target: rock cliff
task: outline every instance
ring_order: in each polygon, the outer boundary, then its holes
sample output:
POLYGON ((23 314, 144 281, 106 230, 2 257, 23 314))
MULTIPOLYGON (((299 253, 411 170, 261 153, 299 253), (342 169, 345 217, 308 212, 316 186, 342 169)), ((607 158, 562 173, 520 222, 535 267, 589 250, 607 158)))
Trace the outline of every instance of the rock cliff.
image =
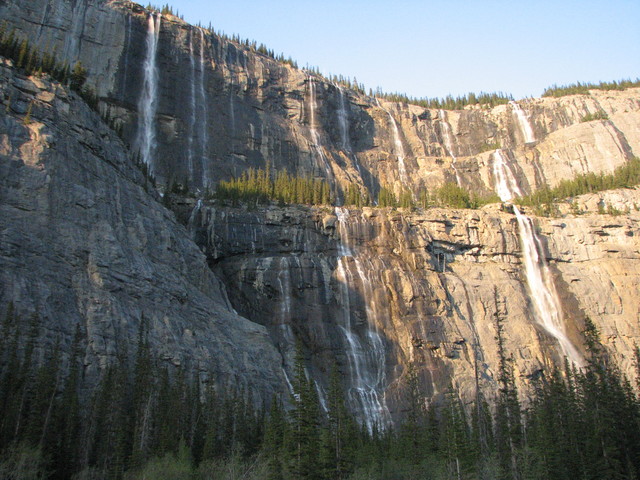
MULTIPOLYGON (((289 370, 297 338, 311 351, 316 378, 323 379, 334 358, 349 378, 351 406, 378 421, 387 421, 401 414, 408 365, 416 366, 426 398, 444 392, 452 380, 467 399, 473 397, 477 378, 486 391, 495 391, 497 366, 496 314, 505 318, 506 349, 514 356, 519 387, 526 393, 531 380, 564 358, 559 344, 537 319, 525 279, 523 255, 515 216, 491 205, 479 211, 431 209, 420 213, 400 212, 382 209, 270 208, 260 211, 197 206, 189 224, 217 274, 228 287, 231 301, 239 313, 269 328, 289 370)), ((537 227, 547 241, 548 258, 562 306, 565 334, 583 351, 581 333, 585 316, 589 316, 602 332, 604 345, 630 375, 633 371, 633 347, 640 333, 637 299, 640 262, 638 211, 622 218, 603 215, 566 216, 561 219, 536 219, 537 227)), ((634 189, 633 196, 637 201, 640 191, 634 189)))
POLYGON ((59 341, 66 352, 69 348, 78 324, 85 340, 85 374, 92 379, 117 356, 134 351, 143 317, 149 322, 149 340, 157 354, 168 364, 181 365, 200 374, 204 382, 250 386, 267 399, 284 388, 279 356, 264 328, 237 315, 230 306, 223 286, 207 266, 206 259, 190 239, 187 231, 146 189, 144 176, 135 168, 121 140, 78 97, 46 79, 24 78, 4 62, 0 67, 0 96, 3 102, 0 126, 0 278, 2 306, 13 300, 19 315, 25 319, 35 314, 39 317, 38 351, 59 341))
POLYGON ((123 129, 123 141, 73 93, 44 77, 23 77, 6 61, 0 67, 0 184, 0 301, 13 301, 21 314, 41 317, 40 347, 60 339, 68 349, 76 325, 81 325, 86 337, 85 367, 94 376, 117 355, 134 349, 142 317, 149 319, 153 349, 167 362, 198 372, 202 381, 246 386, 263 399, 288 391, 296 341, 303 344, 309 372, 323 400, 330 366, 335 360, 343 376, 351 407, 367 425, 396 422, 403 415, 407 369, 414 364, 425 399, 433 399, 455 382, 466 400, 475 396, 476 383, 495 392, 497 367, 496 318, 504 320, 507 350, 514 355, 518 384, 525 395, 531 380, 564 360, 561 336, 583 354, 581 330, 587 315, 599 327, 606 349, 630 375, 633 344, 640 340, 640 237, 637 189, 586 195, 575 200, 578 210, 564 208, 560 219, 533 218, 536 264, 552 282, 558 310, 557 331, 544 322, 534 298, 542 294, 533 287, 522 219, 494 204, 479 210, 430 209, 413 212, 374 208, 312 207, 266 207, 248 211, 185 198, 168 211, 133 161, 140 154, 161 185, 170 180, 186 183, 195 194, 255 166, 326 178, 339 197, 351 182, 376 194, 382 186, 417 191, 451 181, 481 194, 498 190, 497 165, 506 165, 523 194, 584 172, 608 172, 640 153, 640 89, 601 92, 558 98, 529 99, 493 108, 472 107, 450 112, 376 100, 300 70, 169 15, 160 16, 126 0, 7 0, 0 5, 5 27, 71 64, 80 61, 88 70, 87 85, 98 94, 100 111, 123 129), (624 214, 615 216, 597 213, 605 202, 624 214), (583 121, 596 114, 608 119, 583 121))
POLYGON ((263 167, 269 162, 273 168, 328 178, 339 191, 351 182, 363 185, 375 196, 381 185, 402 188, 434 187, 448 180, 484 194, 494 190, 492 170, 495 148, 502 148, 516 164, 520 186, 525 192, 588 171, 609 171, 640 152, 640 103, 638 90, 598 92, 556 99, 529 99, 489 109, 472 106, 460 111, 430 110, 415 106, 375 100, 263 55, 251 48, 187 24, 172 15, 154 16, 138 5, 124 0, 88 0, 69 2, 10 0, 0 5, 0 13, 8 28, 30 39, 42 50, 54 51, 71 65, 79 61, 89 70, 88 85, 98 93, 103 111, 122 125, 129 144, 136 150, 144 149, 146 135, 156 139, 146 161, 163 185, 169 178, 194 187, 213 186, 218 179, 236 176, 249 167, 263 167), (609 119, 581 122, 588 114, 606 114, 609 119), (152 112, 144 111, 143 105, 153 104, 152 112))

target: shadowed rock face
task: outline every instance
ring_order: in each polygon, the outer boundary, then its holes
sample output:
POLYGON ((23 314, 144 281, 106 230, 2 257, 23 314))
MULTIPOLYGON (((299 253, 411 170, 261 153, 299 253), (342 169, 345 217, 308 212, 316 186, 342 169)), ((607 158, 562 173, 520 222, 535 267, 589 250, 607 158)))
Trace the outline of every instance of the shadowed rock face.
MULTIPOLYGON (((563 359, 557 342, 538 324, 527 288, 516 217, 491 205, 479 211, 432 209, 418 213, 373 209, 273 207, 250 211, 188 202, 174 208, 187 229, 163 206, 132 161, 140 142, 140 100, 147 54, 148 11, 127 1, 80 1, 10 0, 0 4, 0 16, 20 34, 72 64, 80 60, 89 71, 88 85, 100 95, 100 109, 124 128, 124 144, 73 94, 48 80, 22 77, 6 62, 0 68, 2 104, 0 139, 0 301, 13 300, 22 315, 38 312, 43 328, 40 347, 60 337, 66 349, 78 324, 87 338, 85 363, 88 374, 93 376, 119 353, 134 350, 142 316, 149 320, 153 349, 168 362, 197 371, 203 381, 246 386, 265 399, 287 391, 296 340, 301 340, 322 399, 331 363, 336 362, 343 376, 351 407, 365 423, 389 423, 402 417, 407 366, 415 364, 425 398, 437 397, 453 380, 466 400, 475 395, 476 383, 495 392, 497 365, 495 316, 504 317, 507 350, 513 354, 519 386, 526 392, 529 380, 563 359)), ((336 86, 171 17, 162 16, 157 41, 157 104, 152 126, 156 140, 151 161, 160 183, 172 179, 199 189, 257 166, 328 178, 337 193, 352 181, 376 194, 381 186, 429 190, 451 180, 480 194, 494 191, 495 150, 499 147, 523 193, 587 171, 608 172, 640 152, 640 90, 528 100, 488 109, 478 107, 446 112, 376 100, 336 86), (609 119, 582 123, 584 115, 603 111, 609 119)), ((638 302, 640 262, 638 189, 581 196, 576 202, 585 215, 535 220, 562 305, 565 333, 581 349, 580 329, 586 315, 598 325, 605 347, 632 377, 632 350, 640 335, 638 302), (628 214, 615 217, 595 214, 603 201, 628 214)))

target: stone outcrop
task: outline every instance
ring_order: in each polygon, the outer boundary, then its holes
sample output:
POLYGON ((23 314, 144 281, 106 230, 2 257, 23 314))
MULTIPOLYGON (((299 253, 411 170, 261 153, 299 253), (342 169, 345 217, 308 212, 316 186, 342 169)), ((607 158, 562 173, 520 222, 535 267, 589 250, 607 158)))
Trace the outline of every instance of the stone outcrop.
MULTIPOLYGON (((513 213, 494 204, 479 210, 431 209, 415 212, 373 208, 295 207, 233 208, 187 197, 165 209, 160 195, 136 166, 145 115, 140 100, 146 74, 149 11, 127 0, 8 0, 0 4, 5 27, 71 64, 81 61, 88 71, 87 86, 97 93, 101 112, 123 129, 123 141, 73 93, 44 77, 23 77, 7 61, 0 65, 0 301, 13 301, 21 315, 41 318, 40 348, 59 339, 67 350, 77 324, 85 335, 85 367, 90 379, 124 351, 134 351, 142 318, 149 320, 152 348, 168 364, 185 366, 204 382, 248 387, 263 399, 287 392, 297 340, 304 346, 308 370, 323 400, 330 368, 335 361, 343 376, 351 407, 367 425, 397 421, 403 414, 407 371, 414 364, 425 399, 437 399, 453 381, 466 400, 474 397, 477 382, 489 392, 495 391, 497 366, 496 317, 504 321, 507 350, 514 356, 517 381, 525 396, 531 380, 563 361, 563 350, 537 317, 527 285, 518 223, 513 213)), ((383 185, 400 190, 434 189, 449 180, 480 194, 494 192, 497 148, 523 193, 586 172, 608 172, 640 153, 640 88, 558 98, 528 99, 490 109, 478 106, 447 112, 374 99, 278 61, 170 15, 158 16, 156 105, 149 125, 155 138, 148 161, 161 186, 169 180, 187 184, 195 195, 254 166, 328 179, 337 197, 352 182, 376 195, 383 185), (598 113, 605 120, 583 121, 598 113)), ((631 189, 582 196, 560 207, 559 219, 534 218, 562 306, 562 330, 579 351, 584 351, 581 331, 586 316, 597 324, 607 351, 630 376, 633 345, 639 342, 640 191, 631 189)))

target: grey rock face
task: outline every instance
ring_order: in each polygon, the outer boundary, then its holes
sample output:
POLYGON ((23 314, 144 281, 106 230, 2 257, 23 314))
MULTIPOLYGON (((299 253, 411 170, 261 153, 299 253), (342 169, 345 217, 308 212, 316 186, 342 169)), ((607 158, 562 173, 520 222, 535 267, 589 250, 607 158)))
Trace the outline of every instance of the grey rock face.
MULTIPOLYGON (((168 362, 200 372, 202 381, 246 386, 263 398, 287 391, 296 339, 303 343, 321 399, 331 363, 336 360, 344 379, 352 409, 362 417, 388 423, 402 416, 407 365, 416 365, 425 398, 438 397, 453 379, 466 399, 474 397, 477 371, 481 386, 494 390, 497 367, 494 314, 506 316, 507 349, 514 354, 518 384, 526 393, 530 379, 562 360, 558 344, 536 321, 525 279, 516 218, 492 205, 480 211, 433 210, 417 213, 373 209, 269 208, 250 211, 200 203, 182 212, 188 231, 160 203, 131 159, 140 145, 141 106, 149 11, 127 0, 8 0, 0 4, 0 15, 11 29, 71 64, 80 60, 90 73, 86 84, 100 96, 100 109, 124 129, 125 145, 71 93, 48 80, 21 77, 5 62, 0 69, 2 108, 0 115, 0 301, 14 300, 21 314, 38 313, 42 319, 41 347, 59 337, 67 348, 76 325, 81 325, 87 339, 85 362, 88 375, 94 375, 120 352, 133 350, 142 316, 150 320, 153 349, 168 362)), ((528 100, 491 109, 475 107, 445 112, 373 99, 333 84, 165 14, 160 20, 157 57, 157 107, 151 128, 157 140, 151 162, 160 182, 178 181, 200 191, 255 166, 328 179, 338 194, 353 182, 376 194, 382 185, 396 190, 434 188, 449 180, 480 194, 495 190, 493 167, 499 147, 524 193, 585 172, 609 172, 640 152, 640 89, 528 100), (608 120, 582 121, 587 114, 606 112, 608 120)), ((561 220, 536 219, 561 301, 566 334, 581 349, 581 324, 588 315, 602 331, 605 347, 630 375, 633 344, 639 340, 638 191, 627 190, 577 198, 581 217, 566 209, 561 220), (614 216, 596 214, 603 202, 629 214, 614 216)))
POLYGON ((223 287, 207 266, 206 260, 180 223, 145 190, 145 179, 132 163, 123 144, 79 98, 47 80, 20 77, 6 64, 0 66, 0 96, 3 100, 0 134, 0 287, 2 305, 13 300, 21 317, 37 312, 41 320, 40 347, 58 340, 68 349, 77 324, 86 338, 85 367, 90 378, 117 356, 135 351, 139 326, 143 316, 149 321, 151 347, 167 364, 180 365, 221 387, 229 384, 249 387, 264 399, 284 389, 279 357, 264 328, 241 317, 231 309, 223 287), (25 120, 26 106, 31 105, 30 121, 25 120))

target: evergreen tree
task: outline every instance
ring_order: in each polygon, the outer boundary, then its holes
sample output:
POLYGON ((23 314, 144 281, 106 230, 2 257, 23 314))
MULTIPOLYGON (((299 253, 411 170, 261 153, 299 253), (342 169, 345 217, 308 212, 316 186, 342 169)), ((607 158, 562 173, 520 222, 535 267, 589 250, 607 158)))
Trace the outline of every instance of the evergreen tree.
POLYGON ((494 287, 494 314, 499 363, 498 368, 498 377, 499 391, 496 408, 495 431, 496 450, 500 469, 500 478, 517 480, 521 477, 518 457, 523 437, 521 410, 512 366, 513 358, 508 356, 504 344, 504 319, 507 313, 505 302, 500 300, 497 287, 494 287))
POLYGON ((290 447, 291 457, 290 464, 291 478, 300 479, 314 479, 318 477, 319 471, 319 429, 320 413, 318 397, 312 380, 306 378, 304 360, 302 356, 302 347, 298 345, 296 355, 293 386, 294 390, 293 407, 291 414, 291 443, 290 447))
POLYGON ((287 425, 282 406, 278 400, 273 396, 271 403, 271 407, 268 415, 266 418, 264 438, 262 446, 263 452, 267 459, 268 473, 268 480, 284 480, 283 450, 286 433, 287 425))
POLYGON ((88 76, 87 71, 83 66, 81 62, 77 62, 74 66, 73 70, 69 76, 70 86, 71 89, 77 92, 81 92, 86 81, 88 76))

